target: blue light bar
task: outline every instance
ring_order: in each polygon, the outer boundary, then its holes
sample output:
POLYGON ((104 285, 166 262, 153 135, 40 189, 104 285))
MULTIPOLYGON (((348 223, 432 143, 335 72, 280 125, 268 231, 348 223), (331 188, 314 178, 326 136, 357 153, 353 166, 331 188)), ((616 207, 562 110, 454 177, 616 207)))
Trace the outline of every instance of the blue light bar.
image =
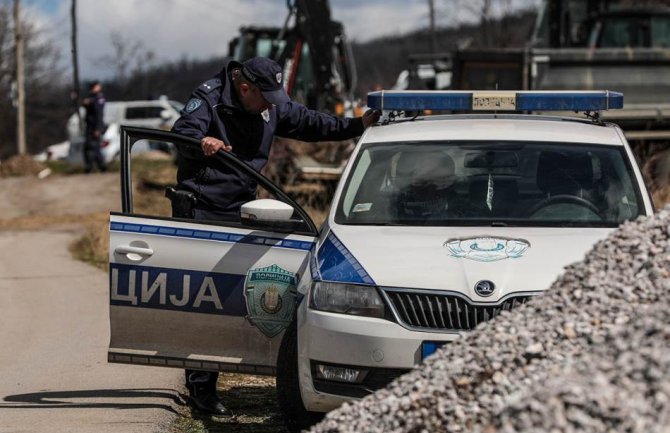
POLYGON ((623 93, 607 91, 474 91, 470 92, 460 91, 377 91, 368 93, 368 106, 373 109, 384 110, 402 110, 407 111, 430 110, 483 111, 597 111, 623 108, 623 93))

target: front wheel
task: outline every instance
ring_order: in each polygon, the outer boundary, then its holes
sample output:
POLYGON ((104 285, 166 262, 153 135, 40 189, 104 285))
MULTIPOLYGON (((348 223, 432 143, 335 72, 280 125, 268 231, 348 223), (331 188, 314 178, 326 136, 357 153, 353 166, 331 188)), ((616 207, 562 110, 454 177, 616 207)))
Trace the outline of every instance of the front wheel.
POLYGON ((277 361, 277 374, 276 378, 277 394, 278 403, 287 429, 292 433, 307 429, 321 420, 324 415, 323 413, 313 412, 306 410, 302 401, 300 390, 298 374, 297 349, 297 324, 295 319, 286 330, 279 351, 277 361))

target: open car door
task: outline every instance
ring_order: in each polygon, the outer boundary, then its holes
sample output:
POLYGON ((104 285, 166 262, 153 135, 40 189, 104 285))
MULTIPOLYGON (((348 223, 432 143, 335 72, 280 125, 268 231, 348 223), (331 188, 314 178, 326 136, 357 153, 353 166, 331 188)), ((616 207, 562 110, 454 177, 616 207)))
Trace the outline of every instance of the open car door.
POLYGON ((157 161, 154 155, 167 154, 148 149, 171 149, 184 146, 201 155, 199 141, 168 132, 140 128, 124 127, 121 134, 121 168, 122 212, 110 214, 110 237, 109 254, 111 338, 108 355, 110 362, 274 375, 277 355, 283 332, 293 318, 296 305, 296 286, 307 265, 307 256, 318 234, 314 224, 300 207, 268 180, 230 153, 222 153, 212 156, 258 184, 259 194, 286 203, 290 219, 279 224, 264 223, 263 219, 227 222, 171 218, 170 204, 164 192, 166 186, 175 184, 175 166, 171 160, 157 161), (143 149, 142 153, 135 156, 132 149, 143 149))

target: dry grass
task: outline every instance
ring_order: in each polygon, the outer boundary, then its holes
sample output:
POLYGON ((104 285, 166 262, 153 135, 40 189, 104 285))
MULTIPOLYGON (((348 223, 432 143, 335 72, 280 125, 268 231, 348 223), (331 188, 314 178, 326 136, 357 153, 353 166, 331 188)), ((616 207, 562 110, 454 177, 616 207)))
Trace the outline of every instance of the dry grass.
POLYGON ((107 272, 109 268, 109 258, 108 254, 109 246, 109 217, 107 213, 102 213, 97 215, 98 217, 88 222, 84 223, 85 231, 83 235, 70 246, 70 251, 75 258, 90 264, 98 268, 107 272))
POLYGON ((35 175, 47 167, 40 162, 36 161, 29 155, 15 155, 0 164, 0 177, 31 175, 35 175))
POLYGON ((664 187, 656 190, 651 193, 653 202, 656 209, 661 209, 670 203, 670 186, 664 187))

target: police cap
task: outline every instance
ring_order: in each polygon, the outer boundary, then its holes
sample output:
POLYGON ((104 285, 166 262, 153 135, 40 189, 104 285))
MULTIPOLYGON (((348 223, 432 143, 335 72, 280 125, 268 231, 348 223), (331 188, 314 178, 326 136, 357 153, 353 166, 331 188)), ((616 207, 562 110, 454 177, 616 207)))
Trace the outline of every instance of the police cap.
POLYGON ((281 66, 273 60, 265 57, 254 57, 242 63, 241 71, 243 76, 251 83, 258 87, 266 100, 270 103, 279 106, 291 101, 283 86, 283 75, 281 66))

